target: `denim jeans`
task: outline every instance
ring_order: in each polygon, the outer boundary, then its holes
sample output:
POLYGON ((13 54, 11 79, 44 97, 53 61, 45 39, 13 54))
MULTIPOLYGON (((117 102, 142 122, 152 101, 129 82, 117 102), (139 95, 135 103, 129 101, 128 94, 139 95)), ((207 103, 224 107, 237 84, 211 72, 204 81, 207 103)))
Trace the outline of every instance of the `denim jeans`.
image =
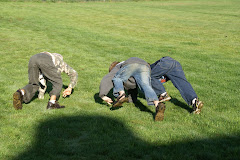
POLYGON ((136 63, 132 63, 134 64, 129 64, 120 69, 116 74, 112 80, 113 80, 114 85, 113 92, 114 96, 118 96, 119 95, 119 91, 124 91, 124 88, 123 83, 127 81, 129 77, 134 77, 139 88, 144 92, 146 100, 147 100, 148 104, 149 105, 153 105, 153 101, 157 101, 158 99, 158 98, 151 86, 150 69, 150 68, 145 65, 140 64, 136 63))
POLYGON ((194 90, 191 85, 187 80, 184 73, 182 68, 179 62, 175 60, 170 57, 164 57, 152 64, 151 65, 151 71, 152 69, 151 76, 152 84, 153 88, 157 95, 161 95, 160 94, 165 92, 165 89, 163 85, 159 80, 160 77, 164 75, 165 76, 172 81, 173 84, 179 91, 184 100, 186 101, 188 105, 191 105, 193 99, 196 98, 197 98, 197 96, 194 90))

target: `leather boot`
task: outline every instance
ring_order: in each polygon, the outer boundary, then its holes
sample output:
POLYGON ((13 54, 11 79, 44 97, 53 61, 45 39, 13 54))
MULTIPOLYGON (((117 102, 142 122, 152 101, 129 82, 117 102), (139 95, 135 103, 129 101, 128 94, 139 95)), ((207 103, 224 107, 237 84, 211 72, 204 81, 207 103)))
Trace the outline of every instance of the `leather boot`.
POLYGON ((156 110, 155 121, 163 121, 164 117, 164 114, 166 107, 164 103, 159 102, 157 108, 156 106, 156 110))
POLYGON ((23 97, 23 96, 20 89, 16 91, 13 95, 13 105, 16 110, 22 109, 23 97))
POLYGON ((55 104, 54 104, 50 102, 48 102, 47 109, 58 109, 65 108, 65 106, 61 106, 56 100, 55 104))

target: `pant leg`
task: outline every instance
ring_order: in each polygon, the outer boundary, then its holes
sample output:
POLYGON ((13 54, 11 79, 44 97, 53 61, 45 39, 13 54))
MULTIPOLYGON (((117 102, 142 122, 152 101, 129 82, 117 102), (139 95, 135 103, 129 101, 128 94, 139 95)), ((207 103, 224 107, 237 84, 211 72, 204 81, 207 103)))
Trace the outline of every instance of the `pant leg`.
POLYGON ((24 89, 25 93, 23 97, 23 101, 26 103, 30 102, 30 101, 33 97, 39 88, 39 83, 38 79, 39 75, 39 68, 37 64, 38 55, 35 55, 31 57, 29 61, 28 68, 28 72, 29 82, 25 87, 21 88, 24 89))
POLYGON ((163 85, 159 79, 164 75, 166 75, 166 74, 172 67, 174 63, 174 60, 172 58, 168 57, 164 57, 162 58, 154 63, 154 64, 151 65, 152 69, 151 67, 151 81, 152 87, 158 96, 159 95, 163 93, 166 92, 166 91, 163 85))
POLYGON ((53 95, 57 95, 55 96, 59 97, 62 87, 62 82, 61 73, 57 71, 57 69, 53 64, 51 56, 45 53, 40 53, 35 55, 30 58, 28 67, 29 83, 23 88, 25 91, 25 93, 23 97, 23 101, 26 103, 30 101, 33 97, 39 88, 39 79, 38 81, 39 76, 39 72, 43 73, 47 79, 49 81, 52 83, 53 87, 52 91, 50 92, 50 96, 53 95))
POLYGON ((114 85, 113 91, 113 95, 116 97, 119 96, 119 91, 124 91, 124 88, 123 83, 127 81, 132 75, 135 71, 136 68, 134 64, 130 64, 128 65, 127 65, 120 69, 116 74, 112 80, 114 85))
POLYGON ((158 73, 156 71, 158 70, 154 70, 154 71, 151 75, 151 83, 152 87, 157 95, 159 95, 165 92, 166 92, 166 91, 163 85, 160 81, 158 77, 159 77, 158 73))
POLYGON ((167 73, 167 77, 171 80, 173 84, 179 91, 182 97, 186 102, 189 105, 191 105, 192 100, 195 98, 197 98, 197 94, 196 93, 189 82, 187 80, 184 73, 182 68, 179 62, 177 61, 175 61, 174 68, 173 66, 172 70, 167 73))
POLYGON ((38 63, 38 65, 40 69, 42 74, 46 77, 48 81, 52 83, 52 85, 53 89, 49 92, 50 96, 55 95, 58 97, 59 97, 61 92, 63 83, 62 84, 61 72, 58 72, 57 68, 55 66, 52 61, 52 59, 50 55, 44 53, 40 53, 38 63))
POLYGON ((138 85, 143 91, 145 95, 146 100, 148 103, 148 105, 154 105, 153 101, 157 101, 158 99, 158 98, 155 92, 151 86, 151 81, 150 72, 151 72, 149 68, 147 66, 143 65, 139 66, 138 65, 138 69, 135 73, 134 71, 133 77, 135 78, 136 82, 138 85))
POLYGON ((137 103, 135 102, 137 102, 138 88, 134 88, 136 89, 129 89, 128 92, 128 96, 129 102, 137 103))

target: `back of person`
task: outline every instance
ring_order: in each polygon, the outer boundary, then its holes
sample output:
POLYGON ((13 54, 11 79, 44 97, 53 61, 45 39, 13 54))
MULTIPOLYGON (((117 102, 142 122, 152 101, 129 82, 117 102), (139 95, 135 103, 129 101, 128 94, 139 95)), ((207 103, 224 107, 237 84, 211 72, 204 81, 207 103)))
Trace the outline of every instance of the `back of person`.
POLYGON ((122 64, 121 68, 129 64, 137 63, 138 64, 142 64, 148 66, 150 68, 149 64, 145 61, 137 57, 132 57, 128 59, 123 63, 122 64))
POLYGON ((152 70, 155 66, 160 64, 160 67, 164 69, 170 69, 176 60, 173 59, 173 58, 166 56, 168 57, 164 57, 154 63, 150 65, 152 70))

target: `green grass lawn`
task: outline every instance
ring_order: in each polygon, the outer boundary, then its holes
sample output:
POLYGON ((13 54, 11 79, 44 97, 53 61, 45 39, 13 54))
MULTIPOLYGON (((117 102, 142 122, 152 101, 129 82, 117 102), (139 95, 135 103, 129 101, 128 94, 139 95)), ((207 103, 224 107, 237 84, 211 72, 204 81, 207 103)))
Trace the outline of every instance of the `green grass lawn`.
MULTIPOLYGON (((240 82, 240 0, 217 0, 213 1, 201 0, 185 0, 165 1, 156 1, 122 2, 53 3, 13 2, 0 2, 0 92, 0 159, 7 160, 35 159, 39 160, 56 159, 63 160, 120 159, 144 159, 148 160, 161 159, 193 159, 224 159, 233 160, 240 159, 240 111, 239 106, 240 82), (192 85, 199 97, 205 103, 201 115, 194 115, 189 112, 191 109, 182 98, 178 90, 169 82, 164 84, 172 100, 166 103, 165 119, 161 122, 154 122, 154 107, 148 106, 144 98, 139 97, 139 102, 137 106, 130 103, 124 104, 122 108, 112 111, 98 96, 100 82, 104 75, 108 73, 108 68, 112 61, 121 61, 133 57, 138 57, 152 63, 164 56, 170 56, 181 63, 188 80, 192 85), (16 90, 25 86, 28 82, 28 61, 31 56, 42 51, 56 52, 63 55, 66 62, 76 70, 79 75, 78 84, 70 98, 60 98, 59 102, 67 107, 65 109, 57 110, 45 110, 49 97, 47 93, 44 100, 34 99, 30 104, 24 104, 22 110, 15 111, 12 104, 12 95, 16 90)), ((70 82, 67 76, 63 75, 64 86, 70 82)))

